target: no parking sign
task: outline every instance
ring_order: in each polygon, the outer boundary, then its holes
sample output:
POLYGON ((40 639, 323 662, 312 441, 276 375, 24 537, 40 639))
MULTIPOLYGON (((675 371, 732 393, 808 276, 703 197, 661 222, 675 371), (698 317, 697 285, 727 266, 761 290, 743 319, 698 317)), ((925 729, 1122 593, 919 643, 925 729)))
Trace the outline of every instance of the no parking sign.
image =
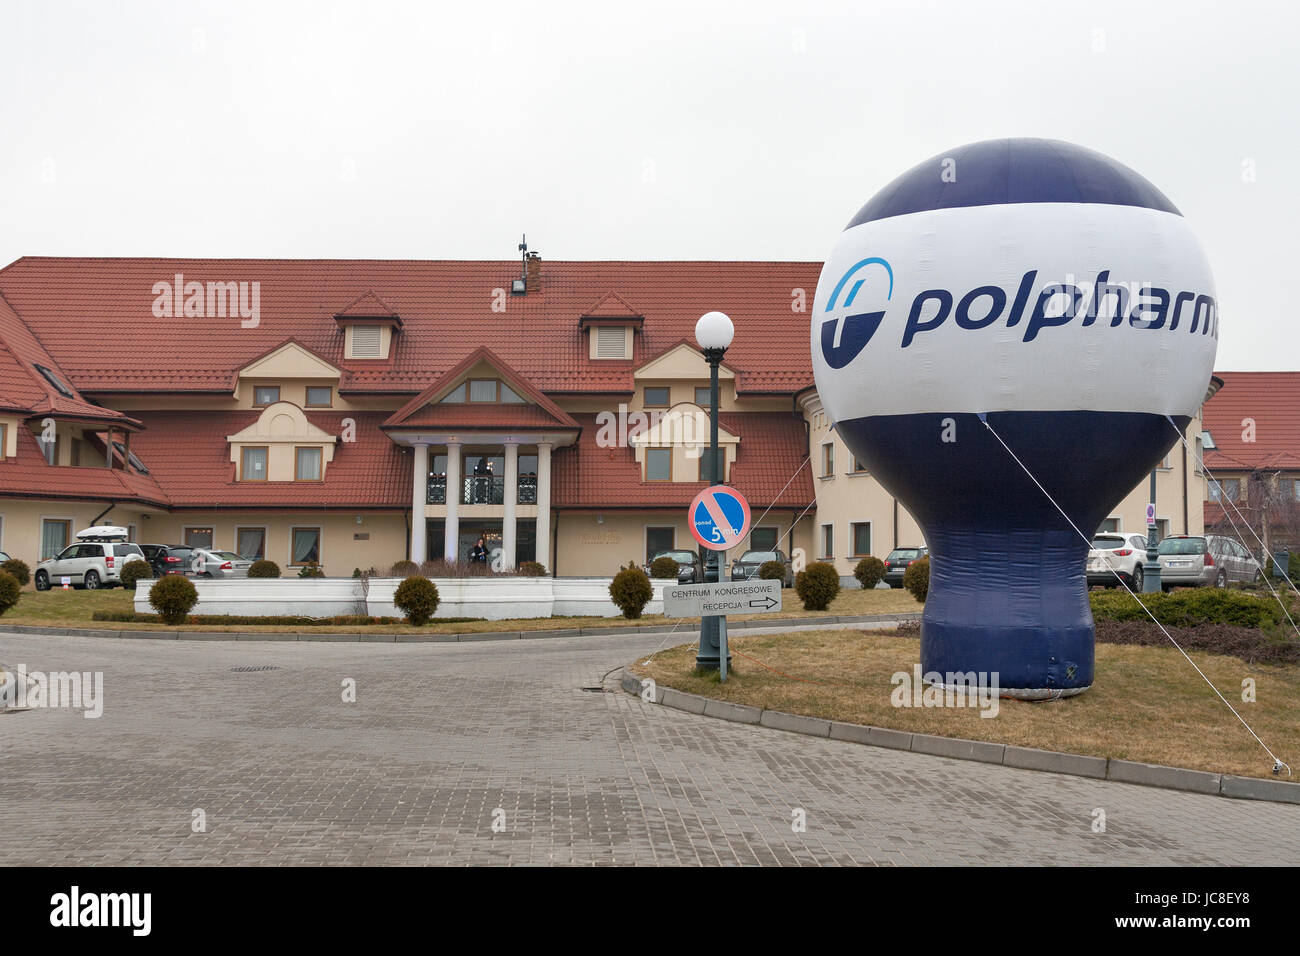
POLYGON ((716 485, 703 490, 693 501, 688 512, 688 520, 691 533, 699 544, 710 550, 725 551, 741 542, 749 532, 751 517, 750 507, 744 496, 734 489, 723 485, 716 485))

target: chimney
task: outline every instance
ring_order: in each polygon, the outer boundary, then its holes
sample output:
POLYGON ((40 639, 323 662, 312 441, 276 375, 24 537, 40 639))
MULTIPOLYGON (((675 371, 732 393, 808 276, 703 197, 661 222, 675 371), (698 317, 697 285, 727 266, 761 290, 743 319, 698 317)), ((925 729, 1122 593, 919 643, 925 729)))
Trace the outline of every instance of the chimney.
POLYGON ((541 260, 538 252, 528 252, 526 259, 525 286, 526 293, 532 293, 540 291, 541 266, 541 260))

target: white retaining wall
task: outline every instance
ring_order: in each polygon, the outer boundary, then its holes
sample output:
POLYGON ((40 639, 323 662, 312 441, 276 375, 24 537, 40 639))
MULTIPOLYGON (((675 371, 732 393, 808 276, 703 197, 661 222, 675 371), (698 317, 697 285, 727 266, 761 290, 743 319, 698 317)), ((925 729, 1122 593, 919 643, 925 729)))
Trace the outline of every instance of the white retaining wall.
MULTIPOLYGON (((216 579, 193 579, 199 598, 192 614, 255 616, 288 615, 318 617, 365 614, 376 617, 403 617, 391 602, 400 578, 371 578, 364 596, 360 580, 348 578, 216 579)), ((618 617, 621 613, 608 596, 609 578, 506 577, 434 579, 441 599, 434 618, 482 618, 490 620, 569 616, 618 617)), ((663 587, 672 581, 652 580, 653 597, 642 613, 657 614, 663 611, 663 587)), ((147 580, 135 592, 135 610, 139 613, 154 613, 148 602, 147 580)))

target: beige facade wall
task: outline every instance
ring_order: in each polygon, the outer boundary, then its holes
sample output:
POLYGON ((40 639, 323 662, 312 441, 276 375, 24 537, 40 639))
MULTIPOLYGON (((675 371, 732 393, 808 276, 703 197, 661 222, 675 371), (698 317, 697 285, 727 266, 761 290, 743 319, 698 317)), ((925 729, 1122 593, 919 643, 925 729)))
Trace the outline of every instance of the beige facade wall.
MULTIPOLYGON (((76 532, 91 526, 91 522, 107 507, 107 502, 0 498, 0 549, 28 563, 33 568, 45 555, 40 554, 43 519, 69 521, 67 543, 73 543, 76 532)), ((148 526, 141 509, 118 506, 100 519, 99 523, 128 527, 134 525, 138 535, 148 526)))
MULTIPOLYGON (((698 546, 690 533, 685 508, 662 511, 618 512, 561 512, 556 515, 557 570, 560 576, 609 576, 632 560, 640 566, 647 558, 647 528, 673 528, 673 548, 697 551, 698 546)), ((756 526, 778 530, 779 548, 790 551, 788 534, 791 522, 797 513, 774 510, 760 521, 761 509, 754 515, 756 526)), ((795 528, 794 547, 807 550, 811 542, 810 519, 806 515, 795 528)), ((741 553, 737 550, 727 553, 728 563, 741 553)))

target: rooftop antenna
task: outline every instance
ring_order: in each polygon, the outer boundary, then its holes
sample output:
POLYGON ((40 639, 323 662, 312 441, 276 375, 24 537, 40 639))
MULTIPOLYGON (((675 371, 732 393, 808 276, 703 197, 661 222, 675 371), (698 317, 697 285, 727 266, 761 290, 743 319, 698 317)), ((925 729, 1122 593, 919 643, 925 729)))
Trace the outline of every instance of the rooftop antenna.
POLYGON ((526 293, 527 283, 527 271, 528 249, 526 241, 526 234, 521 234, 521 241, 517 247, 521 254, 521 278, 512 281, 511 288, 512 294, 521 295, 526 293))

